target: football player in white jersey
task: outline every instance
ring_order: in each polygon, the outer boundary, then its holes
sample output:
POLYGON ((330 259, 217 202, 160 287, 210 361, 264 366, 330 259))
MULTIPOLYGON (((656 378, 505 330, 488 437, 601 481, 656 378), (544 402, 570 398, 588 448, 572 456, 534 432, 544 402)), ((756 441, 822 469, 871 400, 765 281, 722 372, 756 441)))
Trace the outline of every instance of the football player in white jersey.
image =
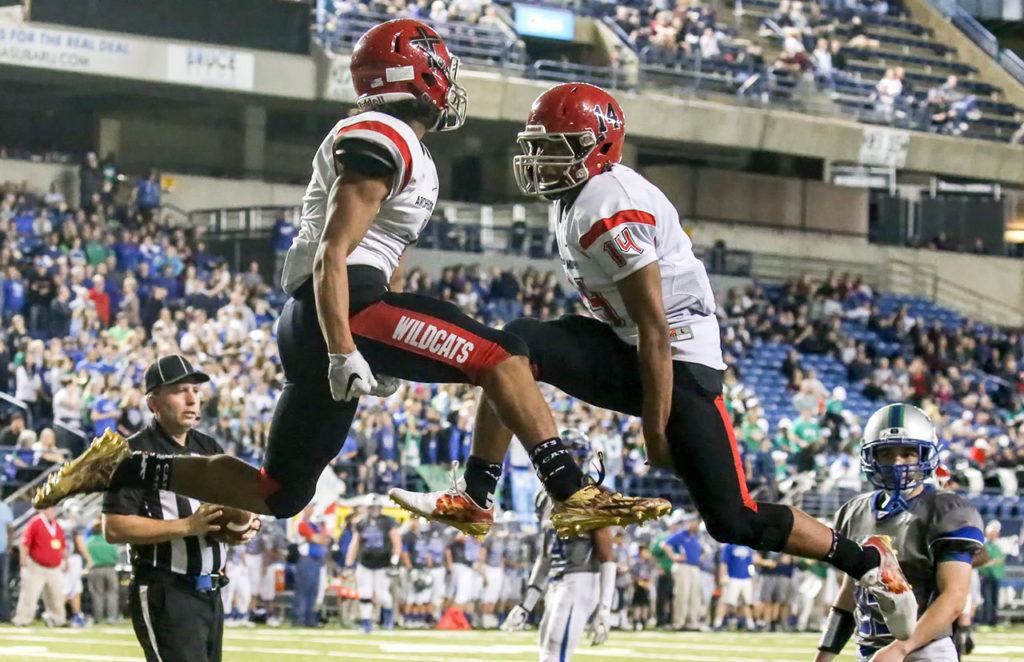
MULTIPOLYGON (((870 538, 863 546, 790 506, 755 502, 749 495, 732 424, 722 398, 723 363, 714 296, 703 264, 695 256, 675 209, 663 193, 638 173, 620 162, 625 135, 625 118, 619 103, 605 91, 589 84, 575 83, 553 86, 534 102, 525 129, 517 136, 524 153, 513 158, 516 181, 523 192, 553 201, 558 214, 557 241, 566 276, 579 292, 592 316, 568 315, 553 321, 517 319, 504 328, 525 341, 536 378, 590 404, 640 417, 650 464, 672 470, 684 481, 712 537, 721 542, 739 544, 763 551, 778 551, 826 561, 869 586, 882 585, 894 594, 893 608, 905 614, 913 610, 911 594, 891 548, 880 538, 870 538)), ((499 467, 513 436, 485 392, 478 407, 472 453, 499 467)), ((586 513, 554 513, 553 522, 563 530, 586 523, 586 513)), ((467 481, 476 469, 467 467, 467 481)))
MULTIPOLYGON (((612 604, 615 593, 617 565, 613 559, 613 548, 611 528, 602 528, 565 538, 557 536, 551 522, 552 510, 550 500, 544 492, 539 492, 534 507, 542 531, 539 553, 532 568, 523 601, 511 609, 501 629, 507 632, 515 632, 523 629, 530 614, 540 599, 546 595, 544 612, 540 628, 540 662, 566 662, 571 659, 587 626, 591 622, 592 645, 601 645, 607 641, 612 604)), ((588 440, 578 432, 563 436, 569 450, 585 468, 591 465, 591 448, 588 440)))
MULTIPOLYGON (((480 324, 449 302, 393 291, 404 250, 418 238, 436 203, 438 182, 435 166, 422 139, 427 132, 458 129, 466 117, 466 94, 456 81, 458 64, 434 29, 414 19, 396 19, 373 27, 356 43, 350 65, 360 113, 337 122, 314 154, 299 230, 284 264, 282 285, 291 296, 278 321, 278 345, 287 383, 276 405, 264 465, 260 471, 231 456, 190 457, 132 454, 124 441, 113 434, 58 472, 36 495, 37 504, 54 503, 73 493, 119 487, 159 488, 210 502, 290 518, 309 502, 321 471, 337 456, 363 395, 386 396, 396 390, 395 378, 430 383, 466 383, 481 386, 502 420, 523 441, 558 512, 587 512, 598 526, 614 521, 633 522, 663 514, 671 507, 664 499, 633 499, 585 485, 579 468, 561 454, 555 422, 531 373, 522 339, 480 324)), ((472 478, 430 498, 401 504, 477 536, 488 531, 491 521, 490 504, 502 467, 475 456, 468 458, 472 478)))

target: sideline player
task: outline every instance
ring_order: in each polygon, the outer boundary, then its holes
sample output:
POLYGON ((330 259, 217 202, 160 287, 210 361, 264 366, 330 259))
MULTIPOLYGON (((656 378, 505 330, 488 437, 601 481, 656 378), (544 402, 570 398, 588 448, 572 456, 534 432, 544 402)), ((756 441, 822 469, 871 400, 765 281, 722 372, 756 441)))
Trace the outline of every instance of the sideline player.
MULTIPOLYGON (((410 628, 426 627, 431 613, 431 597, 433 581, 431 571, 433 560, 427 538, 419 518, 410 518, 403 527, 405 531, 401 535, 402 544, 401 561, 405 571, 403 585, 406 595, 403 606, 403 627, 410 628)), ((443 561, 443 551, 439 560, 443 561)))
POLYGON ((497 608, 502 597, 506 572, 506 555, 507 547, 510 543, 510 529, 509 520, 503 517, 497 524, 497 530, 485 539, 483 546, 483 557, 481 561, 481 571, 484 581, 480 596, 481 626, 485 629, 493 629, 498 627, 497 608))
MULTIPOLYGON (((723 362, 714 297, 704 266, 695 256, 674 207, 660 190, 620 161, 625 137, 625 119, 619 103, 603 89, 579 82, 553 86, 534 102, 525 129, 517 136, 524 153, 513 158, 516 181, 523 192, 553 201, 558 217, 556 236, 563 268, 593 316, 568 315, 550 322, 518 318, 504 328, 525 341, 536 378, 595 406, 640 417, 650 464, 675 471, 686 485, 711 536, 720 542, 744 545, 762 551, 780 551, 826 561, 868 586, 885 585, 893 595, 893 609, 909 615, 917 608, 892 551, 883 539, 871 538, 863 546, 789 506, 754 501, 749 494, 733 430, 722 396, 723 362)), ((501 422, 500 409, 484 392, 474 429, 472 454, 500 467, 514 432, 501 422)), ((422 496, 392 488, 391 497, 402 503, 420 504, 416 511, 429 517, 429 503, 443 499, 437 492, 422 496)), ((556 512, 551 519, 560 530, 589 525, 578 513, 556 512)), ((479 468, 468 465, 465 480, 472 481, 479 468)))
POLYGON ((934 426, 923 411, 907 404, 892 404, 873 413, 865 427, 860 461, 871 483, 880 489, 855 497, 841 507, 836 516, 837 528, 850 536, 890 536, 921 609, 910 623, 884 618, 879 604, 889 597, 859 586, 846 576, 830 613, 815 662, 828 662, 836 658, 852 634, 859 647, 858 660, 877 662, 957 662, 958 656, 952 637, 951 623, 960 616, 969 595, 973 557, 984 545, 980 514, 956 493, 939 490, 924 481, 932 477, 937 467, 939 450, 934 426))
POLYGON ((559 538, 550 522, 551 512, 550 501, 544 492, 538 494, 537 515, 544 532, 541 551, 534 564, 523 602, 510 611, 501 629, 509 633, 522 630, 530 613, 547 589, 548 596, 540 629, 540 662, 565 662, 570 660, 592 615, 593 645, 603 644, 607 641, 612 601, 615 592, 616 564, 612 559, 612 537, 609 527, 567 538, 559 538))
POLYGON ((380 608, 384 629, 390 630, 394 627, 393 600, 391 588, 392 571, 399 563, 402 545, 396 521, 381 511, 385 497, 374 495, 366 517, 355 524, 353 536, 346 553, 345 566, 350 569, 357 561, 355 572, 359 603, 359 621, 364 632, 370 632, 375 605, 380 608))
MULTIPOLYGON (((360 114, 339 121, 321 143, 312 162, 313 173, 304 198, 300 228, 286 257, 282 286, 291 295, 278 321, 278 343, 286 384, 276 404, 264 466, 259 470, 232 456, 174 457, 133 453, 116 434, 92 445, 81 457, 65 465, 35 494, 34 505, 54 504, 70 494, 120 487, 155 487, 206 501, 286 518, 299 512, 312 498, 319 475, 338 453, 363 395, 389 396, 397 387, 396 378, 429 383, 467 383, 482 387, 501 420, 522 440, 558 512, 599 525, 655 518, 671 509, 664 499, 634 499, 584 484, 580 469, 562 453, 553 417, 531 373, 524 343, 517 336, 481 325, 452 304, 413 294, 390 291, 406 248, 417 240, 436 204, 438 185, 436 167, 421 138, 429 131, 457 130, 466 118, 466 94, 456 81, 459 63, 432 28, 414 19, 396 19, 373 27, 356 43, 350 66, 360 114)), ((474 469, 465 484, 458 480, 426 513, 471 534, 480 536, 490 528, 490 505, 502 467, 471 455, 466 467, 474 469)))

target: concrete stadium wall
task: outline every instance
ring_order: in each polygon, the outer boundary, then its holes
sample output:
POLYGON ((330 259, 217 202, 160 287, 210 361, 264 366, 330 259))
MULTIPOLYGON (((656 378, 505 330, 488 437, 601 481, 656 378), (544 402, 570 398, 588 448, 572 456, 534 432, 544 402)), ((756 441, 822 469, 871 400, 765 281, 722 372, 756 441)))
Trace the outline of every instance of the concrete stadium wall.
POLYGON ((187 211, 212 208, 228 208, 258 206, 300 206, 306 186, 283 184, 270 184, 257 180, 248 180, 202 177, 165 173, 165 176, 174 180, 174 190, 165 193, 163 200, 187 211))
MULTIPOLYGON (((178 174, 171 171, 162 173, 166 182, 171 183, 172 189, 164 192, 163 201, 187 211, 198 209, 285 205, 300 206, 305 187, 300 185, 275 184, 257 180, 229 179, 178 174)), ((40 191, 46 191, 52 182, 57 182, 65 195, 72 204, 78 204, 78 166, 36 163, 29 161, 10 159, 0 159, 0 181, 27 182, 30 188, 40 191)))
POLYGON ((71 203, 76 204, 78 200, 78 186, 77 167, 68 165, 43 163, 14 159, 0 159, 0 182, 8 182, 26 183, 30 189, 46 192, 52 183, 57 183, 60 190, 71 203))
POLYGON ((681 216, 810 230, 826 231, 866 236, 868 227, 868 191, 830 185, 814 181, 713 169, 701 169, 685 166, 653 166, 642 169, 644 175, 661 188, 679 211, 681 216))

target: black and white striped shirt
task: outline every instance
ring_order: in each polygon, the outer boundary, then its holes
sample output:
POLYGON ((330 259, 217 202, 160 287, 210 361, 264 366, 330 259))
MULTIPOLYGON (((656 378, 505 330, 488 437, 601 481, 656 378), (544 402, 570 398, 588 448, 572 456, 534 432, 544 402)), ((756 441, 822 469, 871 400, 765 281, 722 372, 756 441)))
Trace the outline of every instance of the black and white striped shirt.
MULTIPOLYGON (((208 537, 188 536, 156 544, 142 545, 130 545, 133 569, 148 567, 189 575, 222 573, 227 559, 227 546, 208 537)), ((170 520, 188 517, 199 508, 201 502, 164 490, 122 489, 105 493, 103 508, 104 514, 140 516, 155 519, 170 520)), ((178 445, 154 420, 149 426, 127 439, 131 450, 149 451, 164 454, 199 455, 207 456, 224 452, 212 437, 195 430, 188 431, 185 446, 178 445)))

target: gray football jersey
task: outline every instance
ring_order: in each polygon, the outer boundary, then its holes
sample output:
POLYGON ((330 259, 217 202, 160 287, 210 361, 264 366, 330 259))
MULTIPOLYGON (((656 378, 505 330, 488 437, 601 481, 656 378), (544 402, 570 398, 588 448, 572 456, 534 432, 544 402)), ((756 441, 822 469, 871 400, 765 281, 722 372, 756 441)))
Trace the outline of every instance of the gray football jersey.
POLYGON ((594 547, 591 535, 587 534, 564 539, 556 536, 554 530, 547 530, 546 535, 551 537, 551 560, 550 577, 553 581, 571 573, 594 572, 599 572, 600 565, 594 553, 594 547))
MULTIPOLYGON (((841 507, 836 516, 836 530, 859 543, 869 536, 878 534, 891 536, 902 570, 913 587, 919 607, 919 616, 937 596, 935 565, 944 561, 961 561, 970 563, 973 556, 984 544, 981 517, 972 505, 955 493, 937 490, 927 485, 925 491, 910 501, 907 510, 879 519, 879 500, 885 496, 881 491, 855 497, 841 507)), ((855 590, 857 627, 856 640, 859 645, 878 648, 887 645, 892 639, 873 598, 858 586, 855 590)), ((940 638, 952 634, 948 629, 940 638)))

